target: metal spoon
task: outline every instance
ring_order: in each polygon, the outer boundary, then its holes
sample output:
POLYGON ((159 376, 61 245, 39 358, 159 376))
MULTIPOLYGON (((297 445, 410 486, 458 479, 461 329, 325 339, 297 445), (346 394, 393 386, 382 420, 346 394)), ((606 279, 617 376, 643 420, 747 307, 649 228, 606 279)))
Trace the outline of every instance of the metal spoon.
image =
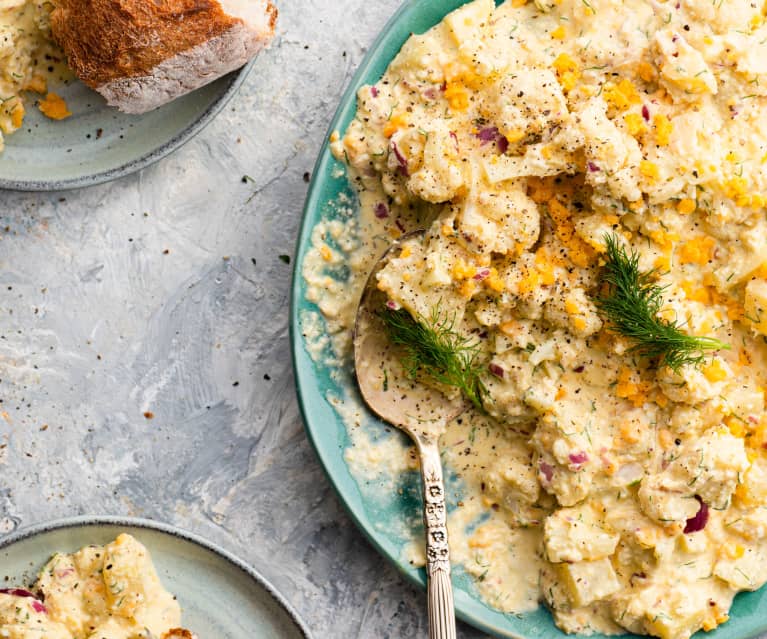
POLYGON ((404 235, 388 249, 372 270, 366 285, 358 308, 353 339, 356 377, 364 401, 375 414, 408 434, 415 443, 419 455, 424 498, 424 520, 426 536, 429 630, 429 639, 456 639, 456 630, 446 518, 445 493, 438 441, 447 423, 466 409, 463 403, 449 400, 436 391, 406 377, 396 349, 390 342, 379 314, 386 306, 387 298, 377 287, 376 276, 402 244, 409 239, 423 236, 424 230, 404 235))

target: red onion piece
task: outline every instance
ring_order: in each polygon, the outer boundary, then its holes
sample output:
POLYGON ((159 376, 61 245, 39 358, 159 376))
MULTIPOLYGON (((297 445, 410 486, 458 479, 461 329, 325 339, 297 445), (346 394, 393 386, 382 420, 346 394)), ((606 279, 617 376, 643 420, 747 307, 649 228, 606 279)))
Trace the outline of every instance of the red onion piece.
POLYGON ((572 453, 567 456, 570 462, 576 465, 580 465, 585 463, 589 461, 588 455, 585 451, 581 451, 577 453, 572 453))
POLYGON ((28 598, 36 598, 35 594, 27 590, 23 589, 15 588, 9 589, 0 589, 0 594, 8 594, 12 596, 28 598))
POLYGON ((494 363, 490 363, 489 368, 490 372, 495 376, 503 380, 505 373, 504 368, 499 365, 494 363))
POLYGON ((399 172, 405 177, 409 177, 409 172, 407 159, 404 157, 398 148, 397 144, 393 142, 391 146, 396 158, 399 165, 399 172))
POLYGON ((37 596, 33 593, 25 589, 13 588, 15 589, 0 589, 0 594, 6 594, 17 597, 24 598, 30 598, 33 600, 29 603, 35 612, 40 613, 47 614, 47 609, 43 603, 37 599, 37 596))
POLYGON ((649 122, 650 118, 650 114, 649 109, 647 105, 643 105, 642 110, 642 116, 645 121, 649 122))
POLYGON ((405 227, 402 223, 399 218, 395 220, 395 224, 399 230, 403 233, 407 232, 405 227))
POLYGON ((553 473, 554 469, 551 465, 542 460, 539 463, 539 469, 545 478, 547 482, 551 481, 553 477, 553 473))
POLYGON ((377 98, 379 94, 379 91, 376 86, 371 86, 370 91, 373 98, 377 98))
POLYGON ((476 137, 480 139, 482 147, 489 143, 495 142, 500 153, 505 153, 508 149, 509 143, 506 137, 502 135, 497 127, 485 127, 476 132, 476 137))
POLYGON ((482 147, 489 143, 495 142, 498 150, 503 155, 508 149, 509 143, 506 137, 502 135, 497 127, 485 127, 476 132, 476 137, 480 139, 482 147))
POLYGON ((496 127, 484 127, 477 132, 476 137, 480 139, 481 142, 481 146, 495 141, 500 135, 499 129, 496 127))
POLYGON ((476 135, 480 140, 480 146, 484 146, 491 142, 495 142, 499 152, 504 153, 509 150, 509 142, 495 126, 486 126, 478 131, 476 135))
POLYGON ((486 269, 480 269, 473 277, 474 280, 481 281, 487 278, 490 274, 490 270, 485 268, 486 269))
POLYGON ((458 138, 456 133, 452 131, 450 131, 449 135, 453 140, 455 144, 456 151, 460 150, 459 149, 459 143, 458 138))
POLYGON ((587 165, 589 172, 597 172, 601 171, 600 167, 593 162, 589 161, 587 165))
POLYGON ((33 599, 31 603, 32 608, 36 611, 35 612, 46 614, 48 612, 44 604, 39 601, 35 599, 33 599))
POLYGON ((709 509, 706 503, 697 495, 695 495, 695 499, 699 502, 700 507, 696 515, 686 521, 684 531, 685 535, 703 530, 706 527, 709 516, 709 509))
POLYGON ((396 302, 392 300, 388 300, 386 304, 387 308, 395 311, 401 309, 400 305, 396 302))
POLYGON ((388 207, 382 202, 377 204, 374 210, 375 217, 379 219, 383 219, 388 218, 389 214, 388 207))

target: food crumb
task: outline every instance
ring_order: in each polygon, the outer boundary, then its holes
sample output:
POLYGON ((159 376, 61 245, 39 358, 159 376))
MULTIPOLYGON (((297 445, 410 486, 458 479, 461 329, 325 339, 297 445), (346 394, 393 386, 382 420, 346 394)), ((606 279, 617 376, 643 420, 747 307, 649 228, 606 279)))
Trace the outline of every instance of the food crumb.
POLYGON ((62 120, 71 116, 73 114, 69 110, 64 99, 56 93, 50 92, 45 98, 38 103, 39 110, 48 118, 54 120, 62 120))

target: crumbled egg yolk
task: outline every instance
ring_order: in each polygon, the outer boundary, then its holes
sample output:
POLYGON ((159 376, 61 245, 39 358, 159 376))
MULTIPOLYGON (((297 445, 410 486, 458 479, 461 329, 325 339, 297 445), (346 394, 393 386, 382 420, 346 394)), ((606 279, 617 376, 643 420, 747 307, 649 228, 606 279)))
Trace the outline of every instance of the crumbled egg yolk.
POLYGON ((55 93, 48 93, 45 99, 41 100, 38 105, 41 112, 47 117, 53 120, 64 120, 72 115, 67 106, 65 100, 55 93))

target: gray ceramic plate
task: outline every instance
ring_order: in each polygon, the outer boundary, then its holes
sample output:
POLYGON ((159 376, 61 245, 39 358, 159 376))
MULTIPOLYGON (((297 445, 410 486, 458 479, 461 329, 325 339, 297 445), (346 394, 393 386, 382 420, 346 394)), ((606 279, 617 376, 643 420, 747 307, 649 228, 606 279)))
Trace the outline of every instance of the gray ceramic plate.
POLYGON ((108 543, 122 532, 131 534, 149 549, 163 585, 177 596, 182 606, 184 626, 196 632, 201 639, 308 639, 310 635, 288 603, 255 571, 226 551, 193 535, 168 526, 140 519, 100 518, 89 517, 64 520, 24 530, 0 540, 0 582, 5 587, 16 584, 30 586, 34 580, 37 572, 54 551, 74 551, 86 545, 108 543))
POLYGON ((143 115, 127 115, 107 106, 104 98, 78 81, 73 81, 65 86, 50 86, 52 90, 64 97, 73 116, 61 121, 52 121, 42 115, 29 96, 23 128, 5 138, 6 148, 0 155, 0 188, 31 191, 53 191, 94 185, 122 177, 145 167, 177 149, 205 127, 236 93, 252 66, 252 62, 241 69, 158 109, 143 115))

